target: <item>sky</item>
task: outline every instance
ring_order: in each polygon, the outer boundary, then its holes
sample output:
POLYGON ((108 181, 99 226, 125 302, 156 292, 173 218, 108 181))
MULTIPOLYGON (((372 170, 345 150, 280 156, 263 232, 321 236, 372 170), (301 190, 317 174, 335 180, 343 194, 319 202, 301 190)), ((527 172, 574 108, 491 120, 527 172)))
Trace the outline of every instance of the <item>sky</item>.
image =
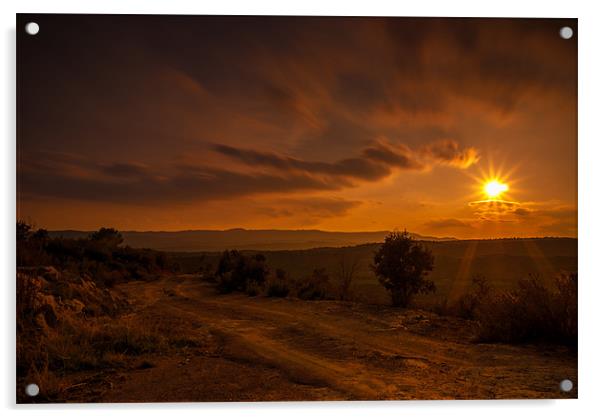
POLYGON ((18 29, 35 20, 41 29, 35 37, 17 30, 17 217, 48 229, 92 230, 107 225, 121 230, 256 229, 318 229, 334 231, 406 230, 425 235, 477 238, 577 235, 577 21, 573 19, 485 19, 187 16, 18 15, 18 29), (509 189, 494 198, 483 193, 484 183, 495 178, 509 189), (559 37, 559 29, 571 25, 575 35, 569 40, 559 37))

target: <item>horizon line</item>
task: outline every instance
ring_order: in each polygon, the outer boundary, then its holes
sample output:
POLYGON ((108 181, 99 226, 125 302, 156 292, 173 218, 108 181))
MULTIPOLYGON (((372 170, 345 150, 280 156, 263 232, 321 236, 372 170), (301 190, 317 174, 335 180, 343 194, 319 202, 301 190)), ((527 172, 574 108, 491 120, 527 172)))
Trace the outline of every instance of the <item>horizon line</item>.
MULTIPOLYGON (((192 229, 170 230, 128 230, 115 228, 119 233, 175 233, 198 232, 219 232, 242 231, 255 232, 264 231, 287 232, 317 232, 347 234, 372 234, 397 232, 401 229, 360 231, 346 231, 317 229, 313 228, 309 229, 284 229, 274 228, 256 229, 236 227, 224 229, 192 229)), ((439 236, 414 232, 406 230, 409 234, 427 238, 433 238, 443 240, 455 240, 459 241, 480 240, 523 239, 543 239, 547 238, 564 239, 578 239, 578 236, 547 235, 537 236, 514 236, 492 237, 464 238, 459 238, 452 236, 439 236)), ((48 232, 76 232, 89 233, 94 232, 102 228, 112 228, 114 227, 101 227, 93 230, 81 229, 75 229, 71 228, 65 229, 48 229, 48 232)))

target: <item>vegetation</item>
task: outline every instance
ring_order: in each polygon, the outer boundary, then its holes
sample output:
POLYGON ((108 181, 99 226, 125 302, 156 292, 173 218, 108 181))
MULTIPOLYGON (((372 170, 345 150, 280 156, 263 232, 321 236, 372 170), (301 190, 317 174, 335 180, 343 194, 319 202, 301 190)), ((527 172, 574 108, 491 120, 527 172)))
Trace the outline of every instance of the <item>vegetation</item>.
POLYGON ((338 291, 339 299, 344 300, 349 300, 353 298, 352 289, 352 285, 359 268, 359 258, 354 258, 349 260, 344 253, 339 261, 337 274, 338 280, 338 291))
MULTIPOLYGON (((144 357, 154 353, 167 353, 182 347, 194 347, 197 341, 182 334, 170 323, 162 323, 163 319, 127 316, 128 302, 112 285, 131 280, 149 280, 177 269, 172 257, 162 252, 125 246, 121 234, 113 228, 102 228, 84 238, 51 237, 46 231, 21 222, 17 224, 17 377, 20 388, 27 382, 37 381, 42 391, 35 401, 59 401, 70 397, 73 376, 121 367, 132 367, 133 361, 153 367, 144 357)), ((577 273, 559 275, 553 283, 532 275, 517 281, 514 287, 504 288, 480 275, 474 276, 470 290, 453 301, 446 301, 435 308, 439 314, 458 316, 472 321, 464 324, 473 324, 477 341, 514 343, 549 342, 573 346, 577 344, 577 273)), ((194 272, 214 284, 221 293, 243 292, 250 296, 290 297, 308 300, 356 300, 361 294, 356 278, 363 269, 361 255, 375 247, 361 246, 342 249, 310 250, 302 254, 324 253, 331 264, 326 268, 310 257, 304 260, 305 271, 291 273, 279 267, 271 268, 274 253, 263 254, 254 252, 225 251, 219 255, 203 254, 194 272)), ((404 233, 391 233, 374 254, 370 282, 376 284, 375 275, 395 306, 408 307, 416 295, 434 291, 434 282, 426 278, 435 266, 431 250, 404 233)), ((290 264, 290 258, 297 252, 282 252, 280 256, 290 264)), ((32 400, 19 393, 19 401, 27 402, 32 400)))
POLYGON ((225 250, 219 261, 215 275, 217 279, 217 288, 222 293, 230 293, 234 291, 243 291, 253 296, 258 294, 266 281, 269 271, 266 266, 265 257, 261 254, 256 254, 252 256, 245 256, 241 252, 234 250, 229 251, 225 250))
MULTIPOLYGON (((68 388, 66 374, 88 370, 99 370, 119 364, 139 355, 161 351, 178 343, 181 337, 173 334, 167 326, 159 330, 157 320, 151 326, 126 319, 121 314, 127 310, 128 301, 111 289, 115 283, 131 280, 152 279, 170 270, 170 262, 165 254, 157 251, 131 248, 123 245, 121 234, 113 228, 102 228, 85 238, 72 239, 59 237, 54 239, 43 229, 34 230, 28 223, 17 222, 17 376, 21 388, 24 382, 37 382, 42 391, 35 401, 60 401, 68 388)), ((19 401, 27 402, 33 400, 18 392, 19 401)))
POLYGON ((110 228, 104 228, 92 233, 86 238, 51 238, 46 230, 40 229, 34 231, 31 225, 23 222, 17 222, 17 267, 33 267, 47 265, 52 265, 60 271, 67 271, 81 275, 88 274, 94 282, 111 288, 115 283, 141 279, 147 280, 155 278, 167 271, 172 271, 175 267, 164 252, 147 249, 135 249, 128 246, 123 246, 123 238, 117 230, 110 228))
POLYGON ((282 297, 293 296, 301 299, 308 300, 335 299, 335 292, 330 282, 330 278, 325 269, 315 269, 309 277, 296 280, 290 278, 283 269, 278 269, 274 272, 267 267, 265 255, 259 253, 247 255, 235 250, 223 251, 214 274, 215 279, 208 279, 216 282, 216 287, 220 293, 230 293, 236 291, 244 292, 250 296, 264 295, 270 297, 282 297))
POLYGON ((577 346, 577 293, 578 277, 577 273, 562 273, 556 277, 552 285, 547 285, 539 276, 533 275, 519 280, 515 288, 508 290, 494 289, 484 276, 474 276, 470 290, 455 300, 445 300, 431 309, 440 315, 455 316, 475 321, 478 341, 487 342, 521 343, 530 342, 545 342, 558 343, 569 346, 577 346))
POLYGON ((329 283, 330 279, 325 269, 314 269, 313 273, 308 279, 299 281, 296 287, 296 296, 301 299, 308 300, 321 300, 330 298, 329 283))
POLYGON ((420 293, 435 292, 435 284, 426 278, 429 272, 433 270, 434 259, 430 250, 426 249, 423 245, 412 238, 408 232, 404 231, 403 233, 394 232, 388 235, 383 243, 374 256, 373 269, 383 287, 390 293, 393 306, 407 307, 414 295, 420 293))
MULTIPOLYGON (((433 270, 427 277, 436 284, 437 293, 419 294, 415 296, 409 306, 429 308, 441 303, 457 286, 457 275, 466 259, 466 254, 472 254, 468 273, 469 277, 478 275, 486 277, 490 288, 498 290, 511 290, 517 287, 519 279, 538 272, 538 264, 545 262, 552 274, 541 275, 541 279, 548 287, 553 285, 554 273, 562 271, 573 272, 577 270, 577 241, 573 239, 542 238, 529 240, 519 239, 432 242, 420 242, 431 251, 435 260, 433 270), (534 257, 527 251, 529 246, 536 246, 542 258, 534 257)), ((347 299, 372 304, 390 304, 392 295, 376 280, 372 267, 374 255, 380 244, 368 244, 353 247, 333 248, 319 248, 305 250, 261 251, 266 259, 266 263, 272 271, 279 269, 285 270, 293 295, 294 282, 310 277, 316 268, 324 268, 331 279, 332 297, 339 298, 341 262, 343 259, 348 269, 355 263, 357 267, 354 272, 347 299)), ((183 273, 202 275, 205 280, 211 280, 222 253, 212 252, 196 253, 170 253, 169 258, 180 265, 183 273)), ((243 250, 243 255, 252 256, 258 252, 243 250)))
POLYGON ((487 299, 491 296, 492 288, 490 283, 483 275, 475 275, 471 281, 471 286, 469 290, 458 298, 454 300, 445 299, 431 307, 425 307, 441 315, 454 316, 472 320, 476 319, 478 310, 487 299))
POLYGON ((277 269, 274 275, 270 276, 267 283, 266 292, 267 297, 286 297, 290 294, 291 290, 290 286, 290 282, 285 271, 281 269, 277 269))
POLYGON ((534 276, 524 279, 519 282, 518 288, 512 291, 494 292, 482 300, 476 311, 476 316, 479 326, 479 340, 489 342, 503 342, 514 343, 543 341, 560 343, 576 347, 577 341, 578 316, 577 298, 578 274, 562 274, 557 277, 553 288, 546 288, 538 277, 534 276))

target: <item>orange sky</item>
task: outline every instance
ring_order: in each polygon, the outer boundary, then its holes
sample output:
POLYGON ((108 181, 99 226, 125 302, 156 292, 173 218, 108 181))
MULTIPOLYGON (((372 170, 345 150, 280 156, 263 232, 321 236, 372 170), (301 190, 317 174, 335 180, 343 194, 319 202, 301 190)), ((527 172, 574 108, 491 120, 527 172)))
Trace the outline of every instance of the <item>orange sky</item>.
MULTIPOLYGON (((36 36, 18 34, 18 216, 49 229, 93 229, 108 225, 124 230, 224 229, 238 227, 258 229, 317 229, 347 231, 406 229, 416 233, 463 238, 522 236, 577 236, 576 36, 566 41, 557 34, 562 26, 578 27, 575 19, 418 19, 205 17, 183 16, 87 16, 35 15, 43 30, 36 36), (510 204, 482 205, 481 180, 495 172, 510 185, 502 199, 510 204)), ((19 15, 19 26, 33 19, 32 15, 19 15)))

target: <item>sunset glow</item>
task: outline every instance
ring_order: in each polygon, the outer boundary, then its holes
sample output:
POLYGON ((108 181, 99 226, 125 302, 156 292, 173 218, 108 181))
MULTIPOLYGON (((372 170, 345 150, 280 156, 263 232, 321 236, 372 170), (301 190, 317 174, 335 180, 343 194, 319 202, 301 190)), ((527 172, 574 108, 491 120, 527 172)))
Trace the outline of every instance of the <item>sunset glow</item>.
POLYGON ((577 236, 576 164, 576 42, 560 38, 557 28, 569 25, 566 21, 554 20, 343 18, 170 17, 158 31, 151 18, 78 17, 82 25, 120 27, 106 35, 101 29, 81 31, 65 16, 44 16, 49 25, 65 29, 22 38, 20 54, 22 89, 19 96, 18 216, 50 230, 91 230, 110 225, 120 230, 155 231, 251 229, 319 230, 347 232, 404 230, 435 237, 474 238, 529 236, 577 236), (473 202, 494 201, 495 217, 488 207, 473 202))

